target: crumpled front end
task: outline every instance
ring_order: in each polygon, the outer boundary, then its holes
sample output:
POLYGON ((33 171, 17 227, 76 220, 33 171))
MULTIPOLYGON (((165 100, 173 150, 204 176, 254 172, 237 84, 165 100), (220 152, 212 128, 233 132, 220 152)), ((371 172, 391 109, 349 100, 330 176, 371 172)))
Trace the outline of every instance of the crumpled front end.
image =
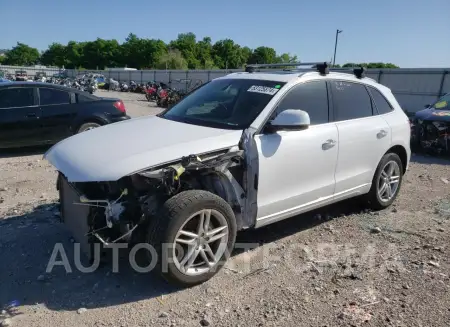
MULTIPOLYGON (((58 179, 58 187, 60 194, 62 219, 72 232, 75 239, 81 244, 81 248, 86 255, 91 258, 94 254, 92 244, 100 243, 107 247, 117 242, 139 242, 144 241, 146 227, 151 219, 155 219, 162 204, 174 195, 186 190, 199 189, 206 190, 218 195, 227 201, 235 213, 238 222, 243 222, 240 215, 244 212, 246 194, 245 185, 245 164, 244 151, 235 146, 226 150, 222 150, 203 155, 194 155, 186 156, 173 163, 159 166, 130 175, 113 182, 69 182, 61 172, 58 179)), ((240 224, 239 228, 246 227, 240 224)))
POLYGON ((411 123, 411 142, 413 147, 430 154, 435 155, 442 155, 446 156, 450 155, 450 111, 444 110, 439 110, 427 109, 417 113, 411 123))

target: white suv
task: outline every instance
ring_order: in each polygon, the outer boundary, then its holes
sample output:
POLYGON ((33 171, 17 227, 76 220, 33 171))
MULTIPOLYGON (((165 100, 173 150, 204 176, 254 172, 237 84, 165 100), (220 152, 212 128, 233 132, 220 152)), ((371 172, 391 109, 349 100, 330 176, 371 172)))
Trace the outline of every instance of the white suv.
POLYGON ((234 245, 237 230, 256 228, 348 198, 360 196, 375 210, 389 207, 397 196, 410 159, 410 122, 389 89, 364 76, 362 70, 355 70, 354 74, 330 73, 326 64, 316 64, 317 71, 256 72, 254 66, 246 72, 234 73, 214 80, 202 86, 173 107, 156 116, 148 116, 105 126, 70 137, 51 148, 44 156, 60 171, 58 179, 62 218, 71 229, 87 254, 93 256, 93 242, 107 245, 117 242, 147 242, 157 251, 148 252, 158 256, 158 266, 165 278, 187 286, 207 281, 222 267, 234 245))

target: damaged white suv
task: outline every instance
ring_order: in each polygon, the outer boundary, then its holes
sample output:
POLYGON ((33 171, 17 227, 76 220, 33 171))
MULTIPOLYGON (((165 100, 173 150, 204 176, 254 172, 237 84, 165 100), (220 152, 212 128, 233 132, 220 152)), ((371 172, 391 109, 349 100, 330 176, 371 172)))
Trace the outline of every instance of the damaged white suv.
POLYGON ((408 119, 389 89, 364 76, 364 70, 355 69, 353 74, 329 72, 326 64, 317 64, 312 71, 257 72, 254 66, 242 73, 234 73, 209 82, 160 115, 143 117, 98 128, 70 137, 51 148, 44 156, 60 171, 58 181, 62 218, 86 252, 92 254, 93 243, 109 244, 117 242, 146 242, 154 247, 158 256, 159 268, 166 279, 187 286, 198 284, 211 278, 225 262, 234 245, 236 234, 239 230, 259 227, 351 197, 362 197, 374 210, 389 207, 397 196, 410 159, 410 127, 408 119), (169 251, 163 251, 170 244, 169 251))

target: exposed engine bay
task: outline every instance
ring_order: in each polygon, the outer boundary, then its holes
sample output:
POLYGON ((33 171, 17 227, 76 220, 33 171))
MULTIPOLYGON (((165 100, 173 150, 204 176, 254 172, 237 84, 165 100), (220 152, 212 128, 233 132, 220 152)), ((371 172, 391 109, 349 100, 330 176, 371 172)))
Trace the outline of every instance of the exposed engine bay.
MULTIPOLYGON (((150 220, 155 218, 161 205, 171 197, 183 191, 195 189, 207 190, 225 199, 235 213, 239 229, 250 227, 240 218, 245 210, 247 194, 246 185, 252 185, 247 182, 247 169, 244 156, 244 150, 236 147, 203 155, 191 155, 182 157, 179 161, 155 167, 126 176, 115 182, 96 182, 68 183, 79 194, 79 202, 67 203, 63 205, 85 206, 89 207, 87 221, 90 243, 101 243, 106 246, 119 242, 138 243, 145 239, 146 226, 150 220)), ((61 181, 64 177, 61 173, 58 179, 58 188, 61 194, 61 181)))
POLYGON ((447 118, 447 121, 441 118, 440 120, 422 119, 415 118, 412 123, 411 139, 412 145, 418 147, 422 150, 432 155, 442 155, 446 156, 450 155, 450 122, 447 118))

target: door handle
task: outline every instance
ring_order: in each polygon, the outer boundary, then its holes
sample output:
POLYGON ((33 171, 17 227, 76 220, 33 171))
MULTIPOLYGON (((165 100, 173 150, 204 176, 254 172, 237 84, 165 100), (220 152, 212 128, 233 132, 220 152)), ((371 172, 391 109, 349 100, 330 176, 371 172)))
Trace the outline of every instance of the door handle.
POLYGON ((37 117, 36 113, 34 113, 30 112, 32 113, 27 113, 26 117, 31 118, 36 118, 37 117))
POLYGON ((332 139, 327 140, 326 142, 322 144, 322 148, 323 150, 327 150, 335 146, 336 145, 336 141, 332 139))
POLYGON ((387 131, 383 130, 380 130, 377 134, 377 138, 380 139, 386 136, 387 135, 387 131))

